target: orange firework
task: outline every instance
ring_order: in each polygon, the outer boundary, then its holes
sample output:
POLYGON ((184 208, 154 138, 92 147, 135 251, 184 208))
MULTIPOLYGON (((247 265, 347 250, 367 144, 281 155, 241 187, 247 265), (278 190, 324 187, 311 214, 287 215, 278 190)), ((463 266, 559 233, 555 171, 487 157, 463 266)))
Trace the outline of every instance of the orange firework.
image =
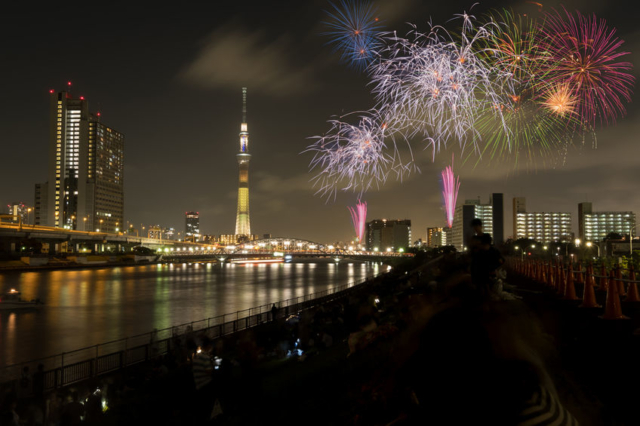
POLYGON ((563 116, 566 114, 571 114, 575 112, 575 108, 577 101, 571 90, 569 89, 568 85, 559 85, 549 93, 543 103, 544 106, 552 112, 563 116))

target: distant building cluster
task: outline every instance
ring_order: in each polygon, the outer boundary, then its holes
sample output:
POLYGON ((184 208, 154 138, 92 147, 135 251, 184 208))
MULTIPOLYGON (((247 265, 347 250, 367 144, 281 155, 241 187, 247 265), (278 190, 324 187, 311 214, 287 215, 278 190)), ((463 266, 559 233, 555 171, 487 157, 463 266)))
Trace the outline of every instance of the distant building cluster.
MULTIPOLYGON (((465 251, 465 245, 473 233, 470 223, 474 219, 480 219, 483 224, 483 231, 492 235, 495 245, 504 242, 504 215, 503 194, 493 193, 486 205, 479 200, 466 200, 463 204, 456 207, 452 228, 427 228, 427 246, 434 247, 452 245, 461 251, 465 251)), ((511 237, 515 240, 526 238, 545 244, 555 242, 572 242, 577 237, 572 230, 572 212, 552 211, 527 211, 526 197, 514 197, 512 201, 513 233, 511 237)), ((595 212, 590 202, 578 203, 578 223, 579 227, 578 238, 583 242, 600 242, 609 235, 618 234, 623 237, 632 235, 636 225, 636 214, 630 211, 607 211, 595 212)))

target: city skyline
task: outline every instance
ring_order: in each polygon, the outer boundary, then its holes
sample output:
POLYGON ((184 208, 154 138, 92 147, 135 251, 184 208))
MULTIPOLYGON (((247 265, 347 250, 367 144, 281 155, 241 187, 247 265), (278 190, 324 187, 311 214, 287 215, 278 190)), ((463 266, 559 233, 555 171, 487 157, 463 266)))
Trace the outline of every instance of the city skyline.
MULTIPOLYGON (((67 81, 73 81, 72 94, 85 96, 108 123, 128 136, 125 157, 125 221, 180 228, 185 210, 200 211, 203 234, 233 234, 237 203, 236 164, 228 160, 236 153, 239 88, 252 88, 252 138, 260 142, 253 146, 251 193, 253 233, 328 241, 346 240, 354 236, 348 207, 360 199, 367 202, 370 219, 411 219, 414 240, 425 237, 427 227, 444 227, 439 172, 449 164, 452 149, 438 154, 432 163, 430 150, 415 152, 421 172, 400 182, 390 181, 378 191, 340 193, 334 202, 315 196, 308 167, 310 156, 302 153, 310 136, 328 130, 327 119, 336 114, 367 108, 371 101, 363 75, 340 64, 321 34, 327 1, 315 1, 306 8, 291 2, 291 9, 264 23, 260 15, 268 15, 268 4, 248 12, 228 4, 223 17, 208 21, 202 12, 182 10, 173 16, 159 9, 154 19, 145 19, 135 11, 119 20, 118 32, 110 26, 109 12, 95 23, 84 22, 81 11, 69 11, 92 44, 110 57, 84 52, 86 45, 73 39, 76 28, 59 28, 60 43, 45 36, 55 26, 45 12, 37 16, 14 5, 3 31, 18 34, 2 38, 12 42, 3 49, 16 66, 10 70, 17 75, 8 91, 13 103, 3 106, 2 126, 9 150, 0 166, 0 202, 20 201, 33 204, 33 185, 46 180, 49 89, 60 90, 67 81), (25 49, 34 49, 34 57, 22 58, 25 49), (214 60, 225 54, 227 69, 214 60), (298 14, 299 22, 289 23, 298 14)), ((598 132, 597 149, 591 149, 592 140, 545 165, 515 169, 512 163, 484 160, 476 167, 455 161, 461 184, 458 202, 480 196, 484 204, 492 193, 503 193, 507 203, 505 210, 505 239, 512 228, 509 206, 512 197, 525 196, 533 211, 567 211, 577 218, 578 202, 592 202, 602 211, 640 211, 640 203, 634 181, 640 161, 635 154, 634 136, 639 130, 636 107, 630 103, 627 116, 598 132)), ((427 9, 417 1, 379 2, 379 12, 393 27, 417 15, 424 17, 415 23, 424 27, 430 15, 436 23, 472 7, 469 1, 427 9)), ((566 8, 596 14, 618 29, 630 62, 636 64, 639 38, 628 18, 619 14, 613 5, 596 5, 565 1, 566 8)), ((510 2, 484 2, 475 8, 477 14, 510 2)), ((560 2, 545 2, 545 7, 557 6, 560 2)))

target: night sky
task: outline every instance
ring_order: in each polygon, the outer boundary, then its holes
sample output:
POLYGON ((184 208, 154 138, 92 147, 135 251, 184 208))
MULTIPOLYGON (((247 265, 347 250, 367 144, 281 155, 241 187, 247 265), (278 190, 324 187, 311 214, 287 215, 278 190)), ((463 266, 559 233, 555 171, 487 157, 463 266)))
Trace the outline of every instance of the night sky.
MULTIPOLYGON (((2 153, 0 157, 0 204, 20 201, 33 206, 34 184, 47 180, 49 89, 62 90, 71 80, 73 96, 86 96, 91 111, 100 111, 105 124, 125 134, 125 218, 138 226, 158 224, 184 232, 184 211, 200 211, 203 234, 233 234, 235 227, 238 169, 236 158, 241 118, 241 87, 248 86, 248 120, 250 136, 250 213, 253 234, 303 238, 326 243, 349 240, 354 234, 347 206, 356 204, 358 194, 345 191, 329 202, 314 193, 308 168, 312 155, 302 153, 311 141, 307 138, 326 132, 330 117, 374 106, 366 75, 343 66, 322 35, 327 0, 265 2, 187 2, 113 7, 110 3, 50 3, 44 9, 34 4, 4 6, 0 19, 0 49, 4 100, 0 106, 2 153)), ((529 211, 572 211, 574 229, 577 233, 577 203, 591 200, 594 210, 632 210, 640 214, 638 191, 640 161, 638 108, 634 97, 625 118, 597 132, 597 150, 590 140, 569 150, 565 158, 515 168, 510 160, 483 161, 475 167, 455 163, 454 170, 461 175, 459 202, 479 196, 486 204, 492 191, 505 193, 505 236, 511 236, 511 198, 525 195, 529 211)), ((439 172, 450 163, 452 153, 460 154, 453 143, 432 162, 430 150, 422 150, 420 141, 413 142, 420 171, 399 182, 391 180, 379 190, 368 191, 363 197, 369 208, 368 218, 411 219, 414 240, 425 237, 427 227, 445 225, 439 172)), ((449 1, 387 0, 376 3, 385 28, 405 33, 410 21, 426 31, 428 21, 443 25, 456 14, 470 9, 473 2, 449 1)), ((596 13, 626 41, 621 50, 633 52, 622 60, 632 61, 637 79, 640 35, 634 15, 617 1, 576 1, 544 2, 545 9, 564 4, 568 10, 578 9, 584 14, 596 13)), ((505 2, 487 1, 476 4, 471 13, 479 17, 491 7, 505 6, 534 13, 537 7, 524 1, 505 2)))

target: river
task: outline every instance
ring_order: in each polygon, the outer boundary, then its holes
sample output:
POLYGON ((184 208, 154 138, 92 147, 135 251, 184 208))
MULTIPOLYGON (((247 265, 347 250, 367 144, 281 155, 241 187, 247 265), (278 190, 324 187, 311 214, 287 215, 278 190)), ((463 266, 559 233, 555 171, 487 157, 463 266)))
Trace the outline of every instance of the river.
POLYGON ((342 284, 358 281, 378 273, 382 267, 378 264, 344 261, 338 262, 318 260, 292 263, 247 265, 204 263, 160 264, 82 269, 50 270, 22 272, 4 272, 0 274, 0 295, 14 288, 22 292, 23 299, 29 300, 37 298, 45 302, 45 306, 37 310, 0 311, 0 367, 73 350, 159 329, 217 316, 325 290, 342 284))

